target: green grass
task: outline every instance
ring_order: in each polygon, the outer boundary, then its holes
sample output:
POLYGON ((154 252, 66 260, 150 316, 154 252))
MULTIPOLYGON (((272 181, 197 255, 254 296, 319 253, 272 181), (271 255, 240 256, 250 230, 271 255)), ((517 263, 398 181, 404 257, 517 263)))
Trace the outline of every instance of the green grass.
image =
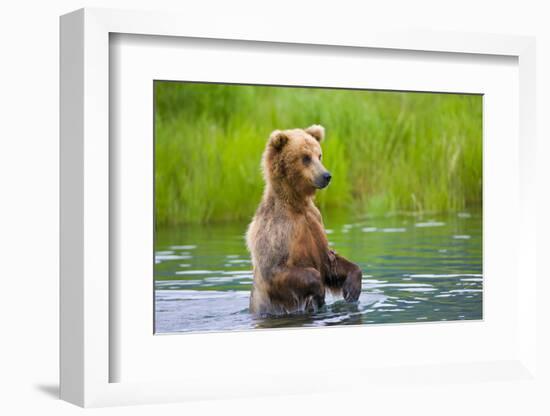
POLYGON ((162 82, 155 83, 156 219, 158 225, 216 222, 249 219, 260 201, 263 185, 260 167, 261 154, 271 130, 322 124, 326 129, 323 162, 333 175, 331 186, 317 194, 317 203, 322 208, 350 210, 354 214, 368 214, 378 215, 397 211, 436 212, 480 208, 482 199, 482 96, 470 95, 268 87, 162 82))

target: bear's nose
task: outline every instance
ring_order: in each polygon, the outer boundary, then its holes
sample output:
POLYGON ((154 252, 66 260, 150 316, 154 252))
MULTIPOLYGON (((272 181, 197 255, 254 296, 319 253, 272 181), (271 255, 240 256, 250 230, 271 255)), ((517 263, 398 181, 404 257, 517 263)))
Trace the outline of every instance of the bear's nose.
POLYGON ((329 181, 330 182, 332 176, 331 175, 329 172, 325 172, 323 175, 323 177, 328 185, 329 181))

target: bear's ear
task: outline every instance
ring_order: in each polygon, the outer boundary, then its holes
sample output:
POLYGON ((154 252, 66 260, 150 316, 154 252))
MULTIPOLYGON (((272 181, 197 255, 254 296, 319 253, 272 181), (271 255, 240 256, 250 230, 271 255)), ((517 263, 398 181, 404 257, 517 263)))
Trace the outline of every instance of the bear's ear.
POLYGON ((306 131, 305 132, 309 134, 315 138, 318 142, 321 142, 324 138, 325 134, 325 130, 323 126, 319 125, 313 125, 304 130, 306 131))
POLYGON ((282 149, 284 145, 288 142, 288 137, 284 132, 279 130, 276 130, 271 133, 269 140, 269 144, 275 149, 278 150, 278 151, 282 149))

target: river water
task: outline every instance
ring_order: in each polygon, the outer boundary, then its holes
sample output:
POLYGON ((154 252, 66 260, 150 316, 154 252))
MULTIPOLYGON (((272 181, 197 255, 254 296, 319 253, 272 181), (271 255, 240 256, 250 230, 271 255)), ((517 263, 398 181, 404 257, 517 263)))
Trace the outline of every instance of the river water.
POLYGON ((236 223, 201 226, 184 226, 158 230, 155 251, 155 333, 245 330, 258 328, 311 327, 323 326, 462 320, 482 320, 482 215, 476 211, 434 215, 393 215, 382 217, 351 218, 345 215, 324 216, 327 235, 332 248, 360 266, 363 271, 362 293, 357 304, 347 304, 341 299, 327 295, 326 306, 316 313, 270 318, 255 317, 249 313, 248 306, 252 277, 250 258, 245 247, 244 234, 248 223, 236 223))

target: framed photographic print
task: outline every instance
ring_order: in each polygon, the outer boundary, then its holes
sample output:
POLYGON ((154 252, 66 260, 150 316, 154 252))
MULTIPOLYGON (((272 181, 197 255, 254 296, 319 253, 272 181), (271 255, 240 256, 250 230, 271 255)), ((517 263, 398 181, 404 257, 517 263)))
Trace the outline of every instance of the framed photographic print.
POLYGON ((382 91, 158 81, 154 82, 155 120, 155 333, 210 331, 482 319, 482 95, 382 91), (307 126, 302 129, 280 129, 276 126, 307 126), (263 129, 265 138, 256 137, 263 129))
POLYGON ((86 9, 61 18, 61 290, 61 396, 83 407, 273 394, 323 392, 333 389, 377 388, 398 378, 403 388, 413 383, 530 379, 536 367, 534 359, 536 306, 528 289, 536 283, 536 272, 520 275, 531 284, 518 286, 519 270, 532 270, 529 208, 533 162, 534 51, 532 38, 486 35, 366 32, 361 39, 312 30, 305 39, 300 31, 251 30, 247 36, 233 35, 228 26, 205 29, 188 17, 163 14, 86 9), (328 360, 327 351, 346 351, 328 360), (339 383, 324 383, 328 376, 339 383), (512 239, 502 239, 503 229, 512 239))

